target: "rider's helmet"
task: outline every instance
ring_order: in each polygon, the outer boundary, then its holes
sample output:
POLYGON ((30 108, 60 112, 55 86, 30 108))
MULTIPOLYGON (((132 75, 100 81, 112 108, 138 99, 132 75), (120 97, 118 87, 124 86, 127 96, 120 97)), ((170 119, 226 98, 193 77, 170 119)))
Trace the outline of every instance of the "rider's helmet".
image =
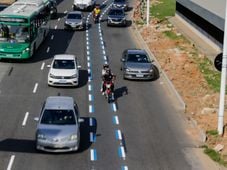
POLYGON ((97 3, 95 6, 96 9, 99 9, 100 7, 99 3, 98 5, 97 3))

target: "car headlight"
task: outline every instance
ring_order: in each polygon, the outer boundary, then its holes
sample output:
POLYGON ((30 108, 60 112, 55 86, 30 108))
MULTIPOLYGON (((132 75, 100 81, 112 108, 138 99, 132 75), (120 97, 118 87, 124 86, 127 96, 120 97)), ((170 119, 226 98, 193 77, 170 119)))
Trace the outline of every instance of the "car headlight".
POLYGON ((25 53, 29 51, 31 49, 27 48, 24 50, 23 49, 23 53, 25 53))
POLYGON ((56 76, 50 73, 49 76, 50 77, 52 78, 56 78, 56 76))
POLYGON ((77 74, 74 74, 70 77, 74 78, 77 78, 77 74))
POLYGON ((37 138, 41 140, 45 140, 46 138, 44 134, 39 134, 38 133, 37 138))
POLYGON ((72 135, 71 135, 69 139, 72 140, 77 140, 77 136, 78 135, 74 134, 72 135))
POLYGON ((152 73, 153 71, 153 69, 150 69, 149 72, 152 73))

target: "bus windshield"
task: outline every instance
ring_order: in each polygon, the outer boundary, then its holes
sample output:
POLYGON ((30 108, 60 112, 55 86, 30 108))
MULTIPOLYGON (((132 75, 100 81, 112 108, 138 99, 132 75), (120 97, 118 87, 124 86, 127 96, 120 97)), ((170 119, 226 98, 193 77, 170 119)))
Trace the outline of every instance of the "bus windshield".
POLYGON ((29 42, 30 40, 29 27, 23 26, 13 25, 9 25, 1 24, 0 27, 0 42, 13 42, 22 43, 29 42))

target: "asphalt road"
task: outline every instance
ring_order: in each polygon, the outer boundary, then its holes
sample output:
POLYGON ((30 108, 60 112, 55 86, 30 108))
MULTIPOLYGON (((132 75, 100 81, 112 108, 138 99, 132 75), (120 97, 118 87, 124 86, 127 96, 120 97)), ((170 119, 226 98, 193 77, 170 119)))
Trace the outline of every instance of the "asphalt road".
POLYGON ((102 2, 103 12, 102 20, 101 24, 93 24, 92 19, 88 12, 86 12, 88 29, 85 31, 77 31, 75 32, 63 30, 65 12, 71 10, 72 0, 68 1, 59 1, 58 7, 59 13, 59 19, 51 21, 51 30, 47 38, 38 50, 33 58, 27 61, 18 62, 12 61, 2 61, 0 64, 0 110, 0 169, 5 170, 63 170, 61 169, 73 170, 77 169, 84 170, 108 170, 127 169, 136 170, 167 169, 176 170, 201 169, 200 163, 184 153, 187 149, 194 148, 193 142, 185 135, 181 116, 159 79, 155 81, 131 81, 123 80, 120 69, 120 59, 122 51, 127 48, 135 48, 136 44, 130 33, 130 20, 127 27, 118 28, 116 27, 107 27, 105 22, 106 16, 105 11, 109 6, 111 2, 107 1, 102 2), (79 151, 74 153, 54 154, 39 152, 35 151, 35 137, 36 123, 33 118, 39 116, 42 105, 46 97, 59 94, 63 95, 72 96, 76 100, 80 110, 80 115, 85 120, 81 125, 81 145, 79 151), (78 88, 56 88, 47 86, 47 77, 48 69, 46 66, 51 63, 53 55, 60 53, 71 53, 76 55, 82 67, 80 73, 80 84, 78 88), (100 94, 101 76, 101 69, 104 62, 109 62, 110 66, 117 77, 115 88, 116 102, 108 104, 105 98, 100 94))

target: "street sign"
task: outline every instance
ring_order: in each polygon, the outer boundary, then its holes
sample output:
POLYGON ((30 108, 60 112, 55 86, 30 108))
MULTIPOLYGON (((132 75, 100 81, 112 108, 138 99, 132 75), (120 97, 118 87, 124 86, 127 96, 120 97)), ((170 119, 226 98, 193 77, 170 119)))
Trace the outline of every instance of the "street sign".
POLYGON ((223 53, 218 54, 215 58, 214 63, 215 68, 219 71, 221 72, 222 68, 222 61, 223 53))

